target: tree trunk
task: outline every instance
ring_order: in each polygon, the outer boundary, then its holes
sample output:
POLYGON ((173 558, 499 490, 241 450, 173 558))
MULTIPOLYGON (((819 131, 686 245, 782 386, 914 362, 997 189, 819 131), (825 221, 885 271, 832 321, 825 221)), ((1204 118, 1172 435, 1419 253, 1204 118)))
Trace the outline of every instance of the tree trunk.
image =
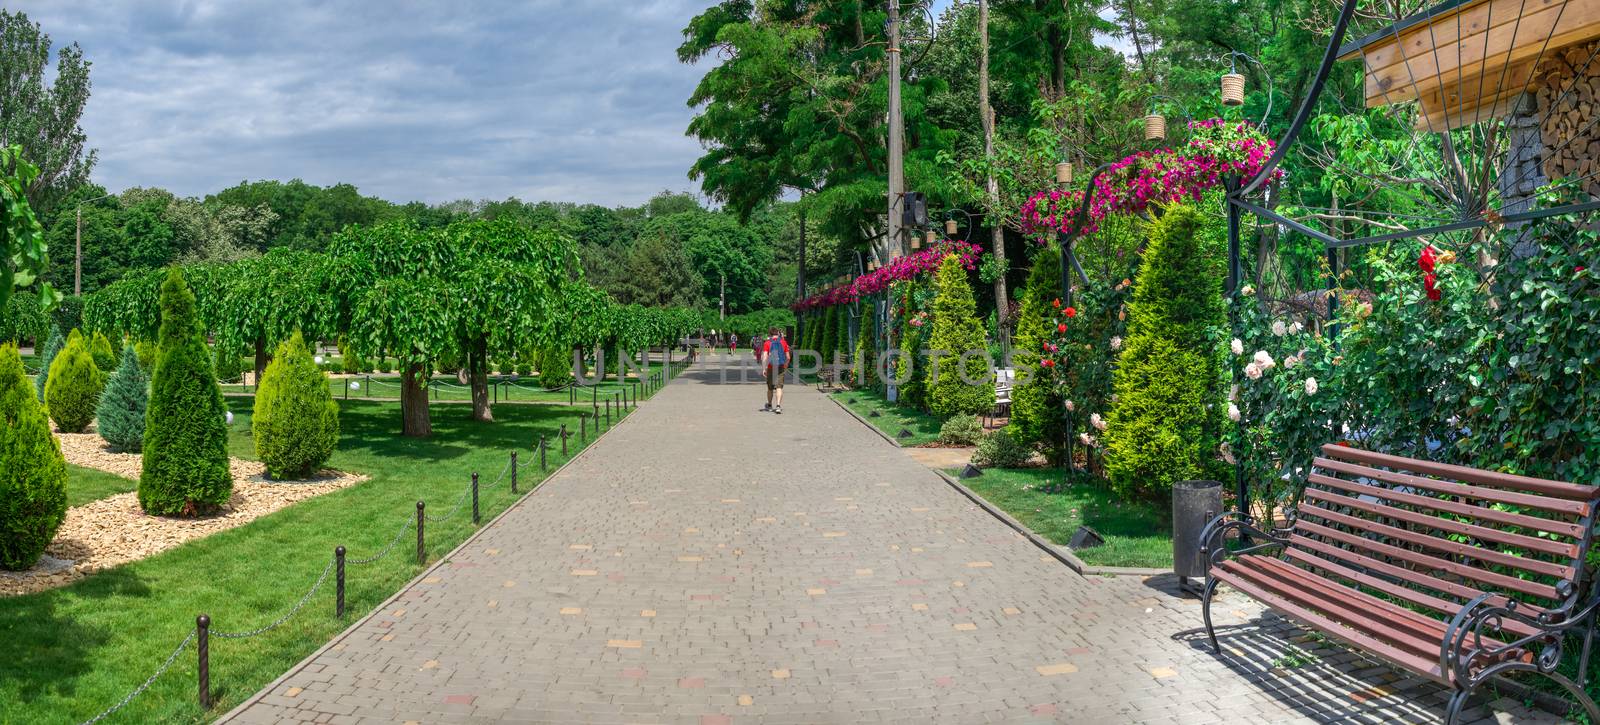
MULTIPOLYGON (((994 149, 995 119, 989 96, 989 65, 988 0, 979 0, 980 53, 979 76, 980 111, 984 135, 986 167, 986 187, 988 206, 992 214, 999 208, 998 184, 992 172, 994 149)), ((997 332, 1003 356, 1010 350, 1010 335, 1006 323, 1008 308, 1005 247, 1003 230, 999 224, 992 224, 991 253, 1000 264, 1002 271, 994 282, 997 324, 997 332)))
POLYGON ((263 334, 257 338, 255 342, 254 368, 255 376, 255 384, 258 388, 263 378, 265 369, 270 362, 271 358, 267 350, 266 341, 263 334))
POLYGON ((431 437, 431 423, 429 411, 427 389, 425 385, 426 375, 421 362, 406 363, 402 379, 401 399, 402 413, 402 435, 417 438, 431 437))
POLYGON ((483 422, 493 422, 487 381, 488 367, 486 339, 481 337, 469 344, 468 357, 470 385, 473 410, 472 419, 483 422))

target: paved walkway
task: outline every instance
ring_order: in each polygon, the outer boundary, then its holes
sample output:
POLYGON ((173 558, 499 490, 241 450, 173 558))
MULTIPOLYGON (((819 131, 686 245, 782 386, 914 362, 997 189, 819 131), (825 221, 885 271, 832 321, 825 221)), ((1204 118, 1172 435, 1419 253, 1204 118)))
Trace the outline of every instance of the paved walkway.
MULTIPOLYGON (((1306 637, 1242 599, 1224 598, 1218 608, 1227 653, 1219 658, 1199 648, 1199 610, 1193 600, 1174 596, 1166 579, 1080 577, 1005 527, 812 389, 791 385, 783 416, 759 413, 759 386, 718 382, 712 359, 673 383, 574 463, 389 605, 231 715, 236 722, 581 722, 794 723, 909 722, 1239 723, 1436 721, 1443 692, 1306 637)), ((1502 700, 1501 722, 1530 722, 1527 713, 1502 700)))

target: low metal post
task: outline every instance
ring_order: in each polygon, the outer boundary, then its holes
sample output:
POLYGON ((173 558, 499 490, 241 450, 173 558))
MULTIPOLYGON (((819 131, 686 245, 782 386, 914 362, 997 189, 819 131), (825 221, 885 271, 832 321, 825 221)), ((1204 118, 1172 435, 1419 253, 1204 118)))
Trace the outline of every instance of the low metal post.
POLYGON ((345 610, 346 579, 345 578, 346 548, 342 545, 335 548, 336 566, 336 618, 343 619, 345 610))
POLYGON ((543 471, 547 470, 547 462, 546 457, 547 445, 545 436, 541 435, 539 442, 539 453, 541 470, 543 471))
POLYGON ((198 667, 197 671, 198 687, 198 700, 202 710, 209 710, 212 704, 209 683, 209 631, 210 619, 208 615, 201 614, 196 619, 198 667))
POLYGON ((349 400, 350 382, 347 378, 344 382, 344 394, 343 396, 345 400, 349 400))
POLYGON ((569 392, 569 405, 575 404, 575 391, 576 389, 575 384, 568 386, 569 392))
POLYGON ((587 438, 587 422, 588 414, 586 412, 580 414, 580 442, 586 442, 587 438))
POLYGON ((472 473, 471 485, 472 507, 472 518, 474 525, 479 524, 480 520, 479 499, 479 476, 477 472, 472 473))
POLYGON ((569 436, 566 424, 562 424, 560 430, 560 435, 563 459, 565 459, 568 454, 567 447, 567 440, 569 436))
POLYGON ((517 463, 518 453, 514 450, 511 454, 511 490, 514 494, 518 492, 518 480, 517 463))
POLYGON ((606 425, 608 429, 611 424, 611 413, 612 401, 609 397, 606 402, 605 415, 606 425))
POLYGON ((424 526, 425 520, 425 503, 419 500, 416 505, 416 551, 418 566, 425 565, 424 526))

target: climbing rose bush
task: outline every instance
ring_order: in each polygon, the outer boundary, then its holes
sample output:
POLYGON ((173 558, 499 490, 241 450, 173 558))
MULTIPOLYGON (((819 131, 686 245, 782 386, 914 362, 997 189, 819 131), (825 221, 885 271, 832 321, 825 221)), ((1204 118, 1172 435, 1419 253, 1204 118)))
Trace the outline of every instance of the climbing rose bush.
POLYGON ((847 284, 834 287, 795 303, 791 308, 797 312, 855 302, 864 296, 884 292, 893 282, 909 281, 938 270, 943 258, 954 255, 967 272, 976 269, 982 249, 979 245, 960 240, 944 240, 913 254, 896 259, 884 267, 856 278, 847 284))

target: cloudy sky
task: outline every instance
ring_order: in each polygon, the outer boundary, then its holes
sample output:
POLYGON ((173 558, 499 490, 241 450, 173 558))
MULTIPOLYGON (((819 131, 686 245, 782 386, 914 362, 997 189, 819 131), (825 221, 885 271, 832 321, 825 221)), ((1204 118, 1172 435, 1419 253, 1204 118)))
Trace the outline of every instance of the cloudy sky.
POLYGON ((699 143, 683 134, 692 112, 684 103, 705 68, 680 64, 674 54, 686 22, 713 0, 70 0, 12 0, 7 7, 24 11, 60 45, 77 41, 92 62, 93 92, 82 124, 100 157, 94 180, 115 191, 136 185, 165 187, 183 195, 203 195, 247 179, 303 179, 316 185, 351 182, 364 192, 395 201, 507 198, 638 204, 659 190, 698 190, 685 171, 700 152, 699 143))

